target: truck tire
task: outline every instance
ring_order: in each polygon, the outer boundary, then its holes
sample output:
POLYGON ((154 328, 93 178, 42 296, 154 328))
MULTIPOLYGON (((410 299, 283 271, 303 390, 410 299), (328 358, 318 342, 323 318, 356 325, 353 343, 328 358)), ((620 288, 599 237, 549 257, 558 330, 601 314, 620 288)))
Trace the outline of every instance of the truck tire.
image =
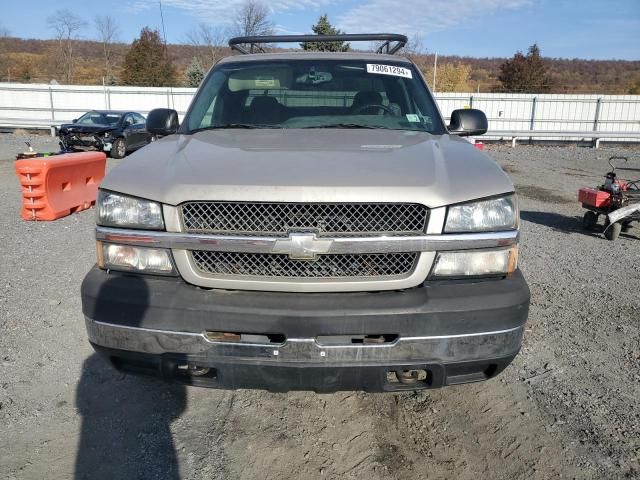
POLYGON ((622 227, 621 223, 617 222, 616 223, 610 224, 606 229, 604 233, 605 237, 606 238, 611 241, 615 241, 619 236, 622 229, 622 227))

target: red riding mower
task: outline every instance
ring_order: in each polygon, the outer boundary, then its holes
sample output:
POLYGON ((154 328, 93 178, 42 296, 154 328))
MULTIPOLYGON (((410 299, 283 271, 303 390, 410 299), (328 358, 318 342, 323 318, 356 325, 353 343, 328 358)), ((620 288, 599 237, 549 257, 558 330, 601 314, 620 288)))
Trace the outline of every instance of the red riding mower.
MULTIPOLYGON (((608 160, 612 170, 606 174, 605 183, 596 188, 583 187, 579 189, 578 194, 579 200, 587 211, 583 217, 583 225, 585 229, 592 230, 596 227, 600 215, 605 215, 605 227, 604 234, 607 239, 613 241, 617 239, 621 231, 627 231, 630 227, 632 222, 640 221, 640 180, 623 180, 618 177, 615 164, 628 161, 628 157, 612 157, 608 160)), ((622 168, 618 166, 617 170, 630 170, 639 171, 639 169, 622 168)))

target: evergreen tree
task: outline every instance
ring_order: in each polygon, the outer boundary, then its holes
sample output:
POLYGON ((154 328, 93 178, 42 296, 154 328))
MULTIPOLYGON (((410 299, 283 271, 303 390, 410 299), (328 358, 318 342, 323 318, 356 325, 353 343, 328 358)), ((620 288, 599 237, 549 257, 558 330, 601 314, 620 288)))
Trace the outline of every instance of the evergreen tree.
POLYGON ((204 77, 204 70, 200 62, 197 57, 193 57, 192 61, 185 72, 185 83, 187 87, 198 87, 202 81, 204 77))
MULTIPOLYGON (((312 42, 302 43, 301 46, 304 50, 330 52, 345 52, 350 50, 350 44, 345 42, 324 42, 320 41, 318 42, 312 42)), ((328 19, 327 13, 321 16, 316 24, 312 26, 313 32, 318 35, 339 35, 344 33, 332 26, 328 19)))
POLYGON ((526 57, 522 52, 517 51, 512 59, 505 62, 500 66, 500 74, 498 77, 502 85, 504 91, 510 92, 535 93, 543 93, 548 91, 552 88, 552 83, 547 62, 541 57, 540 50, 536 43, 529 47, 526 57))
POLYGON ((144 27, 141 32, 140 37, 133 42, 125 58, 123 66, 123 71, 121 79, 124 85, 148 86, 156 87, 167 86, 172 86, 176 83, 175 79, 176 75, 175 69, 167 54, 166 48, 161 39, 159 32, 144 27))

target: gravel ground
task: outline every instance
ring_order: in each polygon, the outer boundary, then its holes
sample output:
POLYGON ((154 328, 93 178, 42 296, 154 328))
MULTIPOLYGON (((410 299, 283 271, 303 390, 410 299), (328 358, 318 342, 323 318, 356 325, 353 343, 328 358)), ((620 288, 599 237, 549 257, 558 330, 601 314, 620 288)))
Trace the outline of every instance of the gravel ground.
POLYGON ((25 142, 29 142, 35 151, 41 152, 58 151, 60 150, 57 137, 53 137, 48 133, 17 134, 0 133, 0 161, 10 159, 15 159, 16 155, 21 152, 25 152, 29 149, 25 142))
MULTIPOLYGON (((168 385, 156 380, 118 374, 93 353, 86 341, 79 295, 81 279, 94 262, 93 211, 86 211, 49 223, 24 222, 19 217, 19 190, 10 159, 23 141, 19 136, 0 136, 0 371, 0 479, 120 478, 273 479, 291 478, 458 479, 640 478, 640 348, 638 294, 640 287, 640 231, 637 227, 614 243, 580 229, 581 208, 575 197, 578 186, 596 184, 607 170, 606 157, 631 152, 624 148, 530 147, 489 146, 487 150, 510 173, 520 194, 522 214, 521 265, 532 290, 531 312, 522 352, 502 375, 488 382, 417 393, 389 394, 341 393, 323 396, 305 392, 278 394, 256 391, 220 391, 168 385)), ((50 139, 40 138, 49 149, 50 139)))

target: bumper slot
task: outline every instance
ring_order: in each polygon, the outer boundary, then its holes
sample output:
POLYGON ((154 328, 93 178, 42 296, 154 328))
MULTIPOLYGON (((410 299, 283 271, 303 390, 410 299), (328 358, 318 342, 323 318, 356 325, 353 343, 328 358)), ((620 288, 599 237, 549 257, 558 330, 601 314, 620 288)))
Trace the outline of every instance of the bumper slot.
POLYGON ((496 376, 503 369, 496 363, 487 362, 486 364, 475 365, 461 364, 452 366, 448 372, 447 385, 453 385, 476 382, 487 380, 496 376))
POLYGON ((212 331, 205 331, 203 335, 206 340, 213 343, 249 344, 269 345, 276 346, 283 345, 286 341, 286 336, 282 334, 276 334, 266 333, 264 334, 248 333, 222 332, 212 331))
POLYGON ((394 334, 371 334, 367 335, 323 335, 315 337, 316 343, 321 346, 333 346, 356 345, 372 345, 393 344, 398 340, 399 336, 394 334))

